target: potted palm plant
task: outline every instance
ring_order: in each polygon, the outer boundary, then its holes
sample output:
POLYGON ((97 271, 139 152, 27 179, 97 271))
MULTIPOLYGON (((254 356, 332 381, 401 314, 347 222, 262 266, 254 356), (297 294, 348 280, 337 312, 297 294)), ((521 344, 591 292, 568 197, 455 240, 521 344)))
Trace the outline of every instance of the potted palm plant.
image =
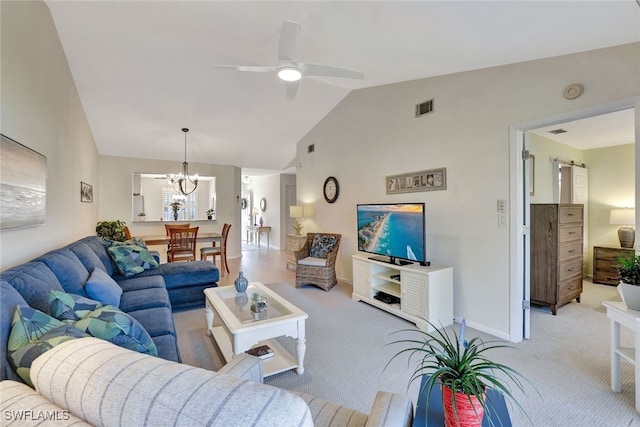
POLYGON ((413 329, 399 331, 395 333, 410 333, 412 337, 391 342, 390 345, 401 344, 409 346, 394 355, 387 365, 394 359, 402 354, 409 353, 409 362, 417 358, 418 362, 411 376, 409 384, 416 380, 421 380, 424 375, 428 377, 419 393, 427 393, 428 403, 432 392, 439 392, 437 388, 441 387, 446 426, 458 426, 462 427, 481 426, 485 410, 491 410, 492 402, 485 398, 488 387, 498 390, 511 400, 524 412, 523 408, 513 396, 510 385, 515 385, 520 391, 525 392, 523 380, 528 381, 520 373, 505 365, 491 360, 486 356, 487 351, 502 348, 514 348, 500 341, 484 341, 476 337, 467 342, 464 337, 465 331, 465 320, 461 324, 459 335, 453 330, 453 337, 446 331, 438 329, 429 323, 436 331, 429 333, 413 329))
POLYGON ((629 255, 631 256, 619 258, 619 264, 618 269, 621 281, 618 286, 618 290, 626 306, 630 309, 640 311, 640 255, 629 255))

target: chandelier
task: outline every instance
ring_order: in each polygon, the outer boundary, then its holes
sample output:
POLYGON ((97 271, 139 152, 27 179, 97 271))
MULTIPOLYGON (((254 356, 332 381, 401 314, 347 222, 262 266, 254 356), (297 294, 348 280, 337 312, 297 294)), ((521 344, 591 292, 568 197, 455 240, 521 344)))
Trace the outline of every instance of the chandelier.
POLYGON ((182 164, 182 172, 178 174, 171 175, 168 182, 173 187, 183 195, 186 196, 192 193, 196 190, 198 183, 198 177, 197 173, 193 178, 189 175, 188 169, 187 152, 186 144, 188 128, 181 128, 185 135, 185 149, 184 161, 182 164), (189 190, 190 185, 193 187, 189 190))

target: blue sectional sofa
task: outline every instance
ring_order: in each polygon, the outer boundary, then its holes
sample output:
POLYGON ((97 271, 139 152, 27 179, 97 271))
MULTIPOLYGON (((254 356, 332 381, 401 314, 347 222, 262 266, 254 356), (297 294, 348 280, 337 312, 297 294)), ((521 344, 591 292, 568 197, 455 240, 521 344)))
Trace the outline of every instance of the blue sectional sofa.
POLYGON ((101 238, 94 236, 89 236, 0 273, 1 317, 0 355, 2 362, 1 379, 19 379, 7 361, 6 347, 13 314, 17 305, 26 305, 49 314, 49 290, 56 290, 88 297, 84 286, 94 268, 101 269, 114 279, 122 289, 119 308, 133 317, 144 327, 156 345, 159 357, 172 361, 181 362, 172 311, 195 307, 204 306, 204 289, 217 286, 219 271, 212 263, 201 261, 162 264, 158 267, 126 278, 117 271, 101 238))

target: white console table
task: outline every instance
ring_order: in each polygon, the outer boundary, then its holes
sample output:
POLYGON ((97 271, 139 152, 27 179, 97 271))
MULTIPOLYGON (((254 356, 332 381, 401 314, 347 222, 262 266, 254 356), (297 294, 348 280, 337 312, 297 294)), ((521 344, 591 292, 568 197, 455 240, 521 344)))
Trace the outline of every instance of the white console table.
POLYGON ((621 358, 623 358, 635 366, 635 407, 636 411, 640 412, 640 341, 640 312, 628 309, 623 302, 611 301, 604 301, 603 304, 606 308, 607 312, 607 316, 610 320, 611 324, 611 389, 616 392, 621 392, 621 380, 620 376, 621 364, 621 358), (635 335, 635 348, 622 347, 620 337, 620 327, 621 325, 631 330, 635 335))
POLYGON ((439 265, 422 266, 415 264, 400 266, 370 259, 366 256, 358 254, 353 256, 353 288, 352 299, 356 301, 363 301, 416 324, 422 331, 431 331, 435 329, 428 324, 444 327, 453 324, 453 301, 452 268, 447 266, 439 265), (374 298, 379 291, 399 298, 400 302, 389 304, 374 298))

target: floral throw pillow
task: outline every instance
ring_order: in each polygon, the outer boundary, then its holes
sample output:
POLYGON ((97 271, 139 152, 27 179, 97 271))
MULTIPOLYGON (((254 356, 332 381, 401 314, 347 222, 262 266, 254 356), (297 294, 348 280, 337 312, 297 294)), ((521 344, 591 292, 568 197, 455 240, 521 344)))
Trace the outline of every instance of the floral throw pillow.
POLYGON ((15 310, 7 346, 9 361, 17 373, 29 386, 34 387, 30 377, 30 368, 34 360, 39 356, 59 344, 75 338, 88 337, 89 335, 72 326, 30 307, 18 306, 15 310))
POLYGON ((100 302, 79 295, 58 291, 49 291, 49 311, 54 318, 63 321, 76 321, 82 319, 94 310, 103 306, 100 302))
POLYGON ((313 240, 309 255, 312 257, 326 259, 328 255, 333 249, 337 242, 337 236, 332 236, 320 234, 316 234, 313 240))
POLYGON ((83 318, 75 322, 73 326, 94 337, 103 339, 119 346, 142 353, 149 354, 154 356, 158 355, 157 347, 148 333, 140 323, 135 318, 113 306, 108 305, 99 308, 89 313, 83 318))

